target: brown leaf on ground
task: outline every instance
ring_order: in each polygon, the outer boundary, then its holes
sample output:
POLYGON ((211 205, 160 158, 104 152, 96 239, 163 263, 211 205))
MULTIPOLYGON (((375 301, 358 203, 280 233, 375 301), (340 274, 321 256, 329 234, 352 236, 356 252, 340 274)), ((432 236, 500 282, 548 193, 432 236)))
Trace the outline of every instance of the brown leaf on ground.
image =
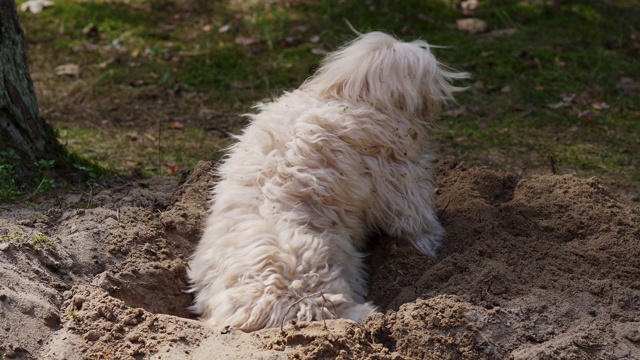
POLYGON ((170 126, 170 129, 175 130, 183 130, 184 128, 184 124, 178 121, 174 121, 170 126))
POLYGON ((231 27, 231 25, 232 24, 228 23, 219 28, 218 31, 220 33, 224 33, 228 32, 231 27))
POLYGON ((598 110, 602 110, 609 109, 610 107, 607 103, 603 102, 595 102, 591 104, 594 109, 598 110))
POLYGON ((476 18, 467 18, 463 19, 458 19, 456 22, 456 29, 460 31, 467 32, 473 34, 482 33, 488 30, 488 25, 486 21, 476 18))
POLYGON ((474 15, 475 12, 479 6, 479 1, 477 0, 465 0, 460 3, 460 4, 463 14, 467 16, 472 15, 474 15))
POLYGON ((235 81, 237 82, 233 82, 232 85, 234 88, 241 89, 251 88, 253 84, 252 83, 251 81, 235 81))
POLYGON ((238 45, 249 46, 257 42, 257 40, 251 38, 243 37, 238 37, 233 41, 238 45))
POLYGON ((114 57, 110 57, 110 58, 102 62, 97 65, 100 68, 105 68, 116 60, 116 58, 114 57))
POLYGON ((617 84, 618 87, 622 89, 626 94, 635 92, 639 87, 640 87, 638 83, 634 81, 635 80, 631 78, 622 76, 617 84))
POLYGON ((55 74, 60 76, 64 76, 79 77, 80 71, 80 67, 76 64, 65 64, 59 66, 54 69, 55 74))
POLYGON ((129 133, 126 135, 130 140, 134 141, 138 140, 139 136, 138 132, 134 131, 134 132, 129 133))
POLYGON ((315 48, 311 50, 312 54, 320 56, 324 56, 328 54, 329 52, 329 51, 321 47, 319 48, 315 48))
POLYGON ((90 25, 84 28, 83 31, 82 31, 85 36, 93 38, 98 38, 100 35, 100 33, 97 25, 93 24, 90 24, 90 25))
POLYGON ((460 107, 453 109, 448 110, 443 112, 441 115, 443 118, 450 117, 455 117, 467 113, 467 108, 464 106, 460 106, 460 107))
POLYGON ((560 108, 569 106, 571 104, 566 103, 561 101, 561 102, 551 104, 547 104, 546 107, 553 110, 556 110, 560 108))
POLYGON ((51 1, 47 0, 29 0, 21 4, 19 8, 23 12, 30 11, 31 13, 36 14, 42 12, 43 8, 48 7, 55 5, 55 3, 51 1))
POLYGON ((502 29, 496 30, 483 34, 482 36, 487 38, 491 38, 507 36, 512 36, 518 33, 517 29, 513 28, 508 28, 506 29, 502 29))

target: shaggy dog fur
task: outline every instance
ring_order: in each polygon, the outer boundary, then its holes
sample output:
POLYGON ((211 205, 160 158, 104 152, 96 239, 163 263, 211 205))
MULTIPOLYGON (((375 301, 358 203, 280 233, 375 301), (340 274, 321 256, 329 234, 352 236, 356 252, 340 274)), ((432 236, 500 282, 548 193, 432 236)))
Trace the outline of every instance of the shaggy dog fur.
POLYGON ((203 236, 191 261, 188 273, 196 297, 192 310, 212 325, 249 331, 278 326, 283 322, 343 318, 359 321, 376 310, 373 304, 365 302, 366 281, 361 250, 368 234, 382 232, 409 242, 422 253, 433 256, 445 232, 437 220, 434 203, 433 158, 429 150, 425 125, 435 119, 444 103, 453 99, 453 93, 462 89, 451 85, 451 80, 463 78, 467 75, 446 70, 434 57, 425 41, 401 42, 386 34, 376 32, 363 35, 327 57, 319 70, 298 89, 285 94, 273 102, 257 105, 258 113, 249 116, 252 122, 237 139, 219 170, 220 179, 213 191, 213 203, 203 236))

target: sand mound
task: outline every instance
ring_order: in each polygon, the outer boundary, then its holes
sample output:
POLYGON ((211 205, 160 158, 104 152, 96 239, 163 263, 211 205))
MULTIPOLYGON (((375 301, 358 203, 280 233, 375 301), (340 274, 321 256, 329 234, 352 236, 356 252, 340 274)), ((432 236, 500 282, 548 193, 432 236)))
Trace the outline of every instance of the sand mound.
POLYGON ((203 163, 182 179, 116 179, 103 184, 96 194, 67 193, 38 206, 0 205, 0 357, 23 359, 244 359, 248 358, 347 359, 531 359, 640 358, 640 209, 637 194, 619 199, 598 180, 546 175, 521 180, 513 174, 468 167, 449 157, 438 164, 438 209, 448 235, 437 259, 426 258, 396 239, 384 238, 372 241, 370 252, 370 298, 383 311, 358 324, 344 320, 291 325, 248 334, 237 332, 219 333, 198 322, 185 309, 190 303, 185 274, 187 259, 197 241, 207 205, 207 190, 213 184, 212 163, 203 163))

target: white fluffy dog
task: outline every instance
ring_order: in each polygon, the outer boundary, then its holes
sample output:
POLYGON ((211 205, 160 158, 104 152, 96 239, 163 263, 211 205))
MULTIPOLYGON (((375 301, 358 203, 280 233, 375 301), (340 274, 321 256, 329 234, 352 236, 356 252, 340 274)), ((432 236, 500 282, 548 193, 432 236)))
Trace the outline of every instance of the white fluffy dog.
POLYGON ((437 117, 443 103, 452 100, 453 93, 463 89, 451 85, 451 80, 465 78, 466 74, 446 70, 435 58, 424 41, 402 42, 384 33, 374 32, 362 35, 327 57, 319 70, 298 89, 285 94, 273 102, 257 105, 258 113, 250 116, 252 122, 237 139, 219 170, 220 179, 213 191, 213 203, 203 236, 191 261, 188 273, 196 297, 192 309, 211 325, 250 331, 277 326, 290 321, 309 321, 338 317, 359 321, 376 310, 372 303, 365 303, 366 285, 362 250, 366 235, 380 231, 409 242, 422 253, 433 256, 444 234, 436 215, 434 201, 433 158, 429 150, 425 125, 437 117))

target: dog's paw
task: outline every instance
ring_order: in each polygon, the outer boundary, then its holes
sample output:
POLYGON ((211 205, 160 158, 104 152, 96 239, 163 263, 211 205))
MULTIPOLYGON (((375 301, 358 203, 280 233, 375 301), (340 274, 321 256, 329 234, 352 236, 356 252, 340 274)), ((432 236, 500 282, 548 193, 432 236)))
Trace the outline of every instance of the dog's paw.
POLYGON ((412 242, 412 245, 423 254, 433 257, 436 257, 436 251, 439 247, 441 243, 442 238, 444 235, 444 230, 440 233, 434 234, 422 235, 412 242))
POLYGON ((366 317, 371 314, 377 311, 376 307, 370 303, 366 303, 362 304, 354 303, 354 304, 344 308, 338 312, 338 318, 345 318, 353 320, 359 323, 366 317))

